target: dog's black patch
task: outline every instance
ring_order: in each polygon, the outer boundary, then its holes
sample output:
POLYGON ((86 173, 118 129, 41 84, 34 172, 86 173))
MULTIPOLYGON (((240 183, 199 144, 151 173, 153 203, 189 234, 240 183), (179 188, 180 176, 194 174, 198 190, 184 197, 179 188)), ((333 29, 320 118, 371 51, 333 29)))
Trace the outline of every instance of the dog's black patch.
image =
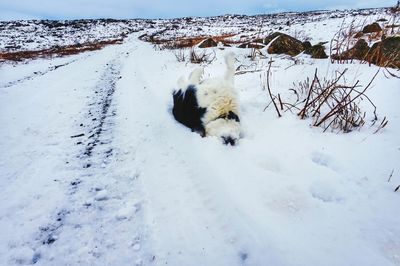
POLYGON ((238 115, 231 111, 230 110, 228 114, 224 114, 218 117, 217 119, 221 119, 219 118, 230 120, 235 120, 236 122, 240 122, 240 120, 238 116, 238 115))
POLYGON ((196 95, 196 87, 190 84, 184 93, 182 90, 175 91, 173 94, 174 105, 172 111, 175 119, 179 122, 192 129, 192 131, 198 132, 200 135, 205 136, 205 129, 202 123, 201 119, 204 115, 206 111, 206 108, 199 107, 196 95))

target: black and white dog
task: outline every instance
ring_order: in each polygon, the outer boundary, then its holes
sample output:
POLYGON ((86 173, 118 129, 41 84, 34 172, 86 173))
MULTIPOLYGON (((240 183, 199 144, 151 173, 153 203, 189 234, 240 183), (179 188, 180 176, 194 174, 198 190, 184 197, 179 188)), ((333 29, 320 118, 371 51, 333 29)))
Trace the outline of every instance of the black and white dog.
POLYGON ((236 145, 240 136, 240 129, 239 108, 237 98, 234 89, 235 57, 233 53, 230 53, 225 56, 225 60, 227 69, 224 77, 218 78, 213 78, 201 80, 203 72, 203 68, 196 69, 190 74, 188 82, 182 78, 178 81, 179 89, 173 92, 173 96, 174 104, 172 112, 176 120, 203 136, 215 136, 221 139, 224 144, 236 145))

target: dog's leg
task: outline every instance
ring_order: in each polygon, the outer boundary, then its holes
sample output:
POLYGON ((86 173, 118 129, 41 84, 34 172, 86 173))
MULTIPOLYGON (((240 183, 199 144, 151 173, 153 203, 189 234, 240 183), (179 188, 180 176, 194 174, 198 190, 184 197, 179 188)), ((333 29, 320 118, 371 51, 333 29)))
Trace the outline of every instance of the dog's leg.
POLYGON ((234 84, 235 66, 235 54, 232 52, 231 52, 225 55, 225 61, 227 69, 225 75, 225 80, 233 89, 234 84))

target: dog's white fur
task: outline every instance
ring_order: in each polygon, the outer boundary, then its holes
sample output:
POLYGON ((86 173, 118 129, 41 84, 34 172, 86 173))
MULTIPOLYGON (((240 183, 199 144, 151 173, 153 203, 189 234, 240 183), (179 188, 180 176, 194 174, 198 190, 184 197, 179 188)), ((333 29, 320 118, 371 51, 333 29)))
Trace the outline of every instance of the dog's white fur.
POLYGON ((221 115, 227 115, 230 111, 239 116, 239 106, 236 94, 234 89, 235 57, 234 53, 230 53, 225 56, 225 61, 227 69, 224 77, 218 77, 201 80, 204 69, 200 68, 195 69, 190 75, 187 83, 181 78, 178 82, 179 87, 184 90, 188 85, 192 85, 196 86, 197 90, 196 94, 198 103, 200 107, 206 108, 206 112, 202 119, 203 124, 205 128, 206 136, 229 137, 237 141, 240 137, 240 124, 237 120, 220 118, 221 115))

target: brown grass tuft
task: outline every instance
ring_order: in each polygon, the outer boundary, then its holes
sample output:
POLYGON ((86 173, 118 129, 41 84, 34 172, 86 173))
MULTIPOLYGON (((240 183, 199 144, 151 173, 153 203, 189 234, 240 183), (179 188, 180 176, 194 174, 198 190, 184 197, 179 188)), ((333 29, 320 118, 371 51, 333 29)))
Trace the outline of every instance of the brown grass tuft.
POLYGON ((0 52, 0 61, 20 61, 25 59, 48 58, 65 56, 77 54, 88 51, 100 50, 101 49, 108 45, 122 44, 123 39, 115 39, 113 40, 102 41, 91 43, 77 44, 58 47, 47 49, 32 51, 7 52, 0 52))

